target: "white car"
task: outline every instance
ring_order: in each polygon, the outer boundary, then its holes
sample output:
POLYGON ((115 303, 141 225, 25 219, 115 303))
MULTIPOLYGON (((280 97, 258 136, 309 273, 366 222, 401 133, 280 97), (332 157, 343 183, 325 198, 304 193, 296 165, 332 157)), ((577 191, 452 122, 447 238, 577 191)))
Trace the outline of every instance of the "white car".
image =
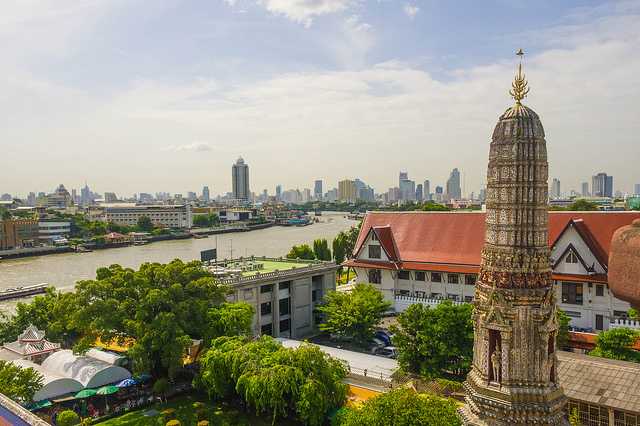
POLYGON ((382 348, 381 348, 376 351, 375 354, 381 356, 394 359, 397 358, 397 348, 394 346, 387 346, 382 348))

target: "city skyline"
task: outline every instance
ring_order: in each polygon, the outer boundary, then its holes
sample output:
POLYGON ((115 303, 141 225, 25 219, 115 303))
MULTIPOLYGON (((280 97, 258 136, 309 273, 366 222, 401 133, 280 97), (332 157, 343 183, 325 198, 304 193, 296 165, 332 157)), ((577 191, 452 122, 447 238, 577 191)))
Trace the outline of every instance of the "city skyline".
POLYGON ((321 176, 327 183, 345 179, 343 159, 348 158, 349 175, 360 177, 381 192, 399 169, 443 184, 453 166, 465 171, 466 192, 478 192, 483 184, 488 124, 497 118, 513 72, 513 51, 525 46, 527 73, 541 89, 533 92, 530 101, 538 105, 548 133, 550 174, 559 178, 565 188, 579 189, 585 178, 603 169, 615 175, 618 189, 631 193, 639 178, 628 158, 640 158, 634 127, 640 59, 630 54, 640 40, 640 1, 536 2, 488 2, 477 10, 483 19, 467 20, 468 5, 412 2, 411 14, 398 3, 337 0, 326 6, 292 1, 278 2, 220 1, 189 8, 168 2, 110 2, 100 0, 63 5, 51 3, 38 7, 22 2, 10 2, 3 12, 0 42, 4 46, 1 113, 7 119, 2 140, 6 192, 24 193, 62 181, 75 188, 87 179, 97 187, 129 193, 160 187, 175 193, 206 184, 217 189, 230 187, 228 174, 222 173, 240 152, 251 162, 253 180, 260 188, 293 187, 321 176), (150 17, 138 25, 130 25, 133 15, 150 17), (455 35, 441 37, 443 30, 456 27, 455 35), (602 144, 616 147, 603 157, 602 144))

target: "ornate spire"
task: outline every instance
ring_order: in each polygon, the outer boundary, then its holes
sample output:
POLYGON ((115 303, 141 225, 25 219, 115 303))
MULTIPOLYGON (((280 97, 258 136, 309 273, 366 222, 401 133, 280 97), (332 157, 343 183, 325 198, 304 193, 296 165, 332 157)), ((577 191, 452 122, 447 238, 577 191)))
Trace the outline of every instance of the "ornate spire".
POLYGON ((516 104, 520 105, 522 100, 526 97, 529 92, 528 82, 526 80, 526 76, 522 72, 522 59, 524 55, 524 51, 520 48, 515 54, 520 57, 520 62, 518 66, 518 72, 516 75, 512 84, 512 88, 509 92, 516 102, 516 104))

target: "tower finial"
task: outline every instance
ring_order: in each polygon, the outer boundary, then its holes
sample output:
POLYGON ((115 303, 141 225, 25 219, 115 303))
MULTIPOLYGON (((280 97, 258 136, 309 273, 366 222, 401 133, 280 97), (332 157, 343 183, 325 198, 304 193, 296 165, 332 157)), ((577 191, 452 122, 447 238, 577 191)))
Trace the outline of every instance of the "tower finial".
POLYGON ((512 88, 509 92, 516 102, 519 105, 529 92, 528 83, 525 76, 522 72, 522 60, 524 55, 524 51, 520 48, 516 53, 517 56, 519 56, 520 60, 518 67, 518 71, 516 75, 512 84, 512 88))

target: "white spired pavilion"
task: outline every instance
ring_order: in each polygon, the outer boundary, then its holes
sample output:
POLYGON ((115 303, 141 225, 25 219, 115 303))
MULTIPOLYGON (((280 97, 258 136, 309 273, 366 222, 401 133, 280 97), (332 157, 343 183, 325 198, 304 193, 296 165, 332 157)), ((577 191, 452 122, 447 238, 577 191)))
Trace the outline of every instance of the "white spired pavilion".
POLYGON ((45 339, 45 332, 30 324, 18 337, 17 341, 4 344, 0 350, 0 359, 10 360, 23 359, 37 363, 41 362, 52 353, 60 350, 60 344, 50 342, 45 339))

